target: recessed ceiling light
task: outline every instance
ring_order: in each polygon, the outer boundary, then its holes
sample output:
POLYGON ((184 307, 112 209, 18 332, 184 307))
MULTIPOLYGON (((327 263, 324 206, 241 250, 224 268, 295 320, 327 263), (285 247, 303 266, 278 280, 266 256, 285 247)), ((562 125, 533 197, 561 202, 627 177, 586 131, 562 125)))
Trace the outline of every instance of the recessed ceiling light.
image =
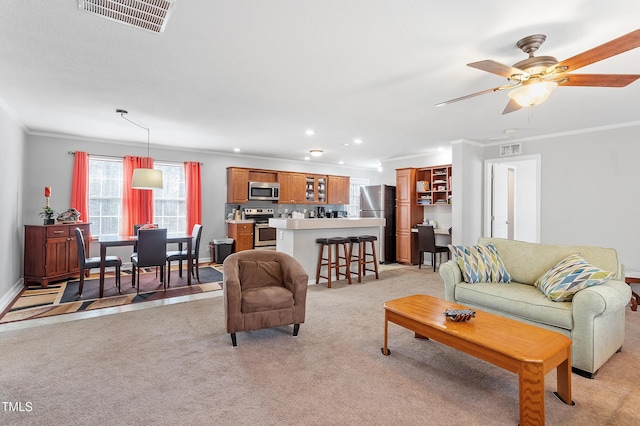
POLYGON ((310 158, 309 156, 305 156, 304 159, 305 160, 307 161, 311 159, 310 158))
POLYGON ((240 152, 240 148, 234 148, 233 151, 236 152, 240 152))
POLYGON ((311 149, 310 152, 311 156, 316 157, 318 157, 322 155, 323 153, 323 151, 319 149, 311 149))
POLYGON ((305 132, 305 133, 307 136, 311 136, 315 135, 315 131, 312 129, 307 129, 305 132))
POLYGON ((363 142, 362 139, 357 138, 352 141, 356 144, 361 144, 363 142))
POLYGON ((348 143, 343 143, 343 146, 347 146, 351 145, 347 142, 348 143))
POLYGON ((344 165, 344 161, 340 160, 338 164, 342 165, 343 163, 344 165))

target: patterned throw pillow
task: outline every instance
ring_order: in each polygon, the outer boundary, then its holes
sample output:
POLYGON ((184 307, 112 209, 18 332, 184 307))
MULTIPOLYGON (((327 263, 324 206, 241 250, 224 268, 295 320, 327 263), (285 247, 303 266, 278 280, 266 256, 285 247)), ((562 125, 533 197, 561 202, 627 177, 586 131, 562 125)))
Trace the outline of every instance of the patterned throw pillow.
POLYGON ((479 247, 485 247, 484 251, 486 262, 490 265, 491 271, 491 282, 498 283, 511 283, 511 277, 502 261, 499 256, 496 247, 492 244, 487 244, 489 245, 479 247))
POLYGON ((494 282, 510 282, 510 277, 498 255, 494 245, 490 244, 488 245, 465 246, 459 245, 449 245, 450 249, 457 259, 458 264, 462 272, 464 280, 469 283, 494 282))
POLYGON ((552 301, 560 302, 571 301, 575 294, 584 288, 605 283, 613 276, 612 272, 605 271, 588 263, 584 258, 578 254, 574 254, 568 256, 554 266, 537 280, 534 285, 552 301))

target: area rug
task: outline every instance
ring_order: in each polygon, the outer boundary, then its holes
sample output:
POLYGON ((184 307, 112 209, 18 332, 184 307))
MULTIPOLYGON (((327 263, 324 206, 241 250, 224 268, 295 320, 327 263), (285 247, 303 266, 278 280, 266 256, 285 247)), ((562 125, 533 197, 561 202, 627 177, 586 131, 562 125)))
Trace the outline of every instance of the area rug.
POLYGON ((218 291, 222 289, 222 265, 212 265, 199 268, 200 283, 197 279, 192 278, 192 286, 187 286, 187 273, 185 269, 180 277, 177 269, 171 271, 170 285, 165 292, 162 283, 156 273, 155 268, 144 269, 140 276, 140 294, 132 284, 132 275, 130 270, 122 271, 120 290, 116 286, 114 273, 110 273, 105 276, 104 297, 99 298, 99 277, 96 273, 85 279, 82 297, 78 296, 79 279, 50 283, 45 289, 39 285, 31 285, 25 288, 20 295, 0 319, 0 323, 5 323, 77 312, 111 307, 213 291, 218 291))

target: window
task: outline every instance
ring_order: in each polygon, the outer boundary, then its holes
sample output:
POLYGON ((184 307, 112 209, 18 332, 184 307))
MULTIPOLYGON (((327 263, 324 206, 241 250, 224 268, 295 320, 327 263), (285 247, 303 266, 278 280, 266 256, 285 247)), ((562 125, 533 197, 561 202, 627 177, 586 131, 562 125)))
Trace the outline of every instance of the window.
POLYGON ((154 223, 157 223, 160 228, 167 228, 169 233, 186 232, 186 200, 185 177, 184 168, 182 164, 175 164, 154 162, 154 168, 163 171, 163 189, 154 189, 154 223))
MULTIPOLYGON (((89 209, 91 224, 91 234, 95 237, 119 234, 122 209, 123 165, 121 159, 90 156, 89 165, 89 209)), ((159 227, 166 228, 171 233, 186 232, 186 196, 184 166, 180 163, 165 163, 155 162, 154 169, 162 170, 163 174, 164 189, 154 189, 154 221, 159 227)))
POLYGON ((359 217, 360 203, 360 187, 363 186, 369 185, 369 179, 350 178, 350 201, 349 205, 345 206, 349 217, 359 217))
POLYGON ((120 218, 122 214, 122 202, 123 168, 121 160, 96 157, 90 157, 89 164, 89 206, 91 222, 90 228, 92 236, 109 235, 118 235, 120 228, 120 218))

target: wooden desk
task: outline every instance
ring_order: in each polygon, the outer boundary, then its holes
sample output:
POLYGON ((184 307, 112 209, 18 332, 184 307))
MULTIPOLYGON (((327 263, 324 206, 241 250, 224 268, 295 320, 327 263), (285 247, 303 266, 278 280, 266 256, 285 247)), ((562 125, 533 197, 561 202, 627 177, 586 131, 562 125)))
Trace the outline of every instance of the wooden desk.
POLYGON ((573 405, 571 390, 571 340, 562 334, 489 313, 476 310, 476 317, 467 322, 454 322, 445 318, 444 313, 446 309, 466 309, 461 305, 425 295, 414 295, 385 302, 383 306, 385 310, 384 343, 382 350, 383 355, 391 355, 388 346, 388 321, 392 322, 415 332, 417 337, 424 337, 432 339, 519 375, 520 425, 545 425, 545 395, 544 376, 556 367, 557 375, 557 397, 566 404, 573 405))
MULTIPOLYGON (((133 246, 137 241, 137 236, 101 236, 98 241, 100 245, 100 270, 99 293, 99 297, 103 297, 104 285, 104 280, 105 262, 107 247, 126 246, 133 246)), ((191 265, 192 259, 192 236, 185 233, 179 234, 167 234, 167 243, 179 243, 179 250, 182 250, 182 244, 187 242, 187 252, 188 254, 187 265, 191 265)), ((191 274, 190 270, 187 274, 187 281, 188 285, 191 285, 191 274)))
MULTIPOLYGON (((630 301, 631 305, 631 310, 636 312, 637 308, 639 302, 640 304, 640 299, 639 295, 632 290, 632 296, 630 301)), ((631 286, 631 284, 640 284, 640 278, 636 277, 625 277, 625 282, 631 286)))

